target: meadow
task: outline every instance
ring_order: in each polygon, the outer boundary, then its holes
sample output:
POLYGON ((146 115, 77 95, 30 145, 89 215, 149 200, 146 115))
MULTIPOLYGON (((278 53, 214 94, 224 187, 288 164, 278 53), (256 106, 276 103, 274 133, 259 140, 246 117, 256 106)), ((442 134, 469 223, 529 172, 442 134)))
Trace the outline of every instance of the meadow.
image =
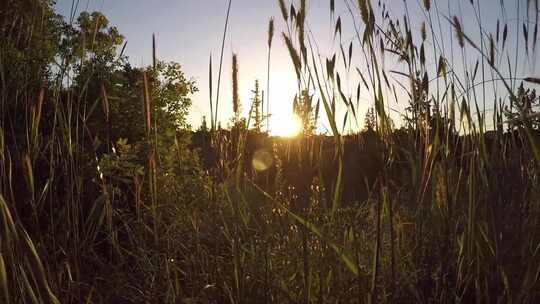
MULTIPOLYGON (((453 15, 437 0, 405 1, 328 0, 328 11, 336 47, 324 56, 309 25, 309 0, 276 0, 282 15, 269 16, 267 78, 256 84, 251 101, 240 101, 238 81, 242 59, 235 54, 223 54, 208 65, 209 84, 194 83, 182 70, 181 63, 160 61, 153 40, 153 62, 148 66, 134 67, 125 53, 126 44, 119 30, 101 12, 86 12, 68 18, 58 15, 51 0, 9 0, 0 2, 0 288, 0 303, 540 303, 540 99, 534 90, 540 83, 538 71, 522 68, 536 65, 539 8, 537 0, 493 1, 461 0, 453 15), (261 91, 272 86, 272 49, 284 44, 290 56, 290 67, 297 77, 297 96, 290 103, 299 124, 295 134, 276 136, 270 132, 272 119, 261 91), (203 85, 208 86, 210 112, 200 127, 193 131, 187 121, 193 94, 203 85), (232 105, 233 115, 228 122, 218 121, 218 109, 232 105), (220 99, 219 88, 227 85, 233 88, 232 101, 220 99), (220 83, 221 73, 232 73, 232 84, 220 83), (223 56, 232 56, 232 67, 222 67, 223 56), (278 21, 287 30, 276 33, 278 21)), ((225 22, 223 44, 228 30, 225 22)))

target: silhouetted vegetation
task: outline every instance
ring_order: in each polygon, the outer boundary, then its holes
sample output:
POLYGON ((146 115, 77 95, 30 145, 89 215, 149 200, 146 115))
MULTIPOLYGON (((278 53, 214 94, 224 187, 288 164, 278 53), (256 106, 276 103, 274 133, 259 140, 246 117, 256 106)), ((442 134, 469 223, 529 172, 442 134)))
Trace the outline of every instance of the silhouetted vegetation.
POLYGON ((7 0, 0 4, 0 303, 538 303, 540 299, 540 130, 539 99, 534 88, 540 81, 535 75, 519 75, 512 64, 536 58, 538 1, 516 1, 518 19, 511 24, 502 0, 503 17, 493 21, 481 17, 482 5, 477 1, 460 1, 477 15, 477 34, 462 25, 461 16, 446 16, 429 0, 419 3, 424 20, 412 22, 407 1, 395 17, 381 1, 329 1, 337 52, 325 58, 316 47, 317 38, 308 29, 308 1, 278 1, 285 32, 276 35, 273 18, 268 29, 267 95, 270 87, 271 52, 279 35, 291 59, 291 69, 297 77, 298 92, 290 107, 303 126, 296 137, 279 137, 268 135, 277 98, 265 99, 257 80, 249 105, 239 99, 239 57, 232 55, 233 116, 224 129, 217 120, 220 79, 213 97, 212 64, 210 60, 210 127, 205 116, 199 130, 191 131, 187 118, 197 85, 185 75, 179 63, 160 61, 154 39, 152 66, 133 67, 125 53, 125 39, 101 12, 82 12, 73 22, 55 13, 52 0, 7 0), (392 119, 394 100, 407 106, 392 119), (349 17, 353 41, 342 38, 349 17), (316 130, 322 124, 330 129, 324 134, 316 130), (344 16, 337 15, 336 5, 341 5, 344 16), (493 112, 486 110, 486 103, 493 104, 493 112), (491 24, 496 23, 496 32, 490 33, 491 24), (242 118, 242 106, 250 111, 242 118))

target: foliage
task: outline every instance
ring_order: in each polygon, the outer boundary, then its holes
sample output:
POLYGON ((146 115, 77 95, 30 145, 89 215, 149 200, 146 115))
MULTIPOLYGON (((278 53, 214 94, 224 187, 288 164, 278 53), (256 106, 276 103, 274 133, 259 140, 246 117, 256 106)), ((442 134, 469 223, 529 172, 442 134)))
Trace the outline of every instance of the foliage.
POLYGON ((540 127, 540 118, 534 108, 540 106, 540 98, 536 94, 536 90, 532 90, 524 87, 522 82, 518 89, 517 93, 512 99, 510 107, 506 107, 506 115, 512 126, 521 126, 525 123, 530 123, 534 129, 538 130, 540 127))
MULTIPOLYGON (((276 139, 261 131, 265 116, 257 81, 249 115, 241 118, 237 56, 233 56, 233 109, 235 113, 229 129, 216 128, 219 92, 211 115, 212 129, 204 123, 198 132, 192 132, 186 120, 196 87, 178 63, 155 60, 153 67, 133 67, 120 49, 124 38, 102 13, 82 13, 72 26, 54 13, 52 1, 9 1, 0 3, 0 103, 0 235, 0 298, 7 303, 348 303, 473 303, 536 303, 540 298, 540 213, 538 97, 532 86, 539 80, 531 77, 519 79, 513 67, 501 68, 514 55, 507 45, 510 30, 506 24, 490 35, 480 16, 480 2, 461 3, 478 15, 478 40, 474 40, 459 16, 445 18, 434 1, 422 1, 423 20, 418 32, 405 2, 404 15, 393 16, 385 1, 349 1, 329 3, 337 51, 324 58, 318 50, 316 37, 308 29, 309 1, 278 2, 286 32, 281 33, 297 77, 298 93, 291 106, 302 123, 302 136, 276 139), (361 96, 374 106, 365 114, 365 132, 343 135, 346 124, 358 124, 361 96), (391 97, 405 105, 400 129, 393 126, 391 97), (337 12, 350 13, 355 43, 341 37, 345 24, 337 12), (315 134, 321 104, 331 136, 315 134), (493 85, 493 125, 490 129, 485 102, 493 85), (445 46, 437 35, 449 29, 455 31, 458 39, 445 46)), ((533 57, 537 38, 530 18, 516 39, 533 57)), ((272 20, 269 31, 268 73, 274 25, 272 20)))
POLYGON ((2 85, 0 139, 1 207, 7 235, 1 238, 0 281, 2 301, 9 303, 97 302, 142 301, 161 299, 166 302, 174 292, 168 288, 179 271, 173 272, 164 256, 175 257, 178 243, 185 233, 187 208, 202 208, 198 202, 208 203, 209 194, 206 175, 200 168, 197 154, 190 150, 190 137, 186 116, 191 103, 191 96, 197 89, 194 82, 186 77, 179 64, 158 61, 153 68, 134 68, 119 50, 124 38, 103 14, 83 12, 72 26, 55 14, 50 1, 10 1, 2 3, 2 38, 0 50, 2 85), (144 90, 148 92, 150 113, 143 110, 144 90), (151 118, 151 127, 142 123, 147 116, 151 118), (176 225, 178 229, 171 233, 170 229, 176 225), (132 290, 141 290, 141 294, 134 294, 132 290))

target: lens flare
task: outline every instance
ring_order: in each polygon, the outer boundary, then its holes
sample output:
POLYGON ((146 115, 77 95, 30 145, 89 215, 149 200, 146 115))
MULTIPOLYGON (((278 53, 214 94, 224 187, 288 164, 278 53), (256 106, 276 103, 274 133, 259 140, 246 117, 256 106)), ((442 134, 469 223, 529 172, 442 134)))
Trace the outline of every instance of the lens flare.
POLYGON ((253 168, 257 171, 265 171, 269 169, 272 166, 273 162, 273 158, 271 154, 267 151, 263 149, 260 149, 255 152, 252 160, 252 164, 253 168))

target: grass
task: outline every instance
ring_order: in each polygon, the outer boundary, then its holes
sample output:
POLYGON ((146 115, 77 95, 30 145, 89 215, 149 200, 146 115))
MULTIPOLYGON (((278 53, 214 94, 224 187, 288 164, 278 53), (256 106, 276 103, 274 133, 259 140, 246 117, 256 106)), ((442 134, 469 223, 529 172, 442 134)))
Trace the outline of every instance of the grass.
MULTIPOLYGON (((153 37, 153 65, 130 74, 133 86, 125 85, 120 92, 107 82, 122 77, 118 69, 104 81, 94 68, 75 86, 66 82, 91 63, 84 51, 74 60, 65 57, 52 85, 37 77, 37 86, 24 81, 30 74, 11 82, 2 75, 2 122, 0 126, 0 291, 5 303, 156 303, 347 303, 537 303, 540 299, 540 191, 538 180, 540 157, 537 85, 540 80, 517 69, 520 62, 535 62, 538 14, 536 1, 517 1, 515 20, 508 16, 511 7, 501 6, 499 20, 488 20, 483 2, 460 1, 457 12, 444 13, 440 2, 399 3, 399 8, 366 0, 331 2, 330 12, 336 51, 324 56, 309 26, 309 1, 279 1, 283 43, 291 58, 291 69, 297 77, 298 92, 295 107, 304 124, 302 134, 292 139, 278 139, 250 129, 253 104, 246 119, 240 116, 238 56, 233 55, 233 125, 230 131, 217 127, 222 50, 215 103, 210 95, 211 129, 188 132, 184 127, 168 124, 164 90, 177 82, 166 83, 156 53, 156 41, 153 37), (363 100, 373 108, 364 130, 346 133, 346 126, 359 126, 363 100), (327 125, 331 135, 314 135, 313 125, 327 125), (118 134, 129 128, 129 141, 118 134), (474 17, 465 21, 465 9, 474 17)), ((0 74, 24 68, 7 64, 19 35, 30 42, 34 30, 1 28, 7 35, 0 52, 0 74)), ((268 124, 272 40, 277 21, 270 20, 268 36, 266 119, 268 124)), ((225 43, 231 5, 229 1, 223 39, 225 43)), ((209 88, 212 93, 212 62, 210 58, 209 88)), ((47 11, 37 5, 36 15, 47 11)))

